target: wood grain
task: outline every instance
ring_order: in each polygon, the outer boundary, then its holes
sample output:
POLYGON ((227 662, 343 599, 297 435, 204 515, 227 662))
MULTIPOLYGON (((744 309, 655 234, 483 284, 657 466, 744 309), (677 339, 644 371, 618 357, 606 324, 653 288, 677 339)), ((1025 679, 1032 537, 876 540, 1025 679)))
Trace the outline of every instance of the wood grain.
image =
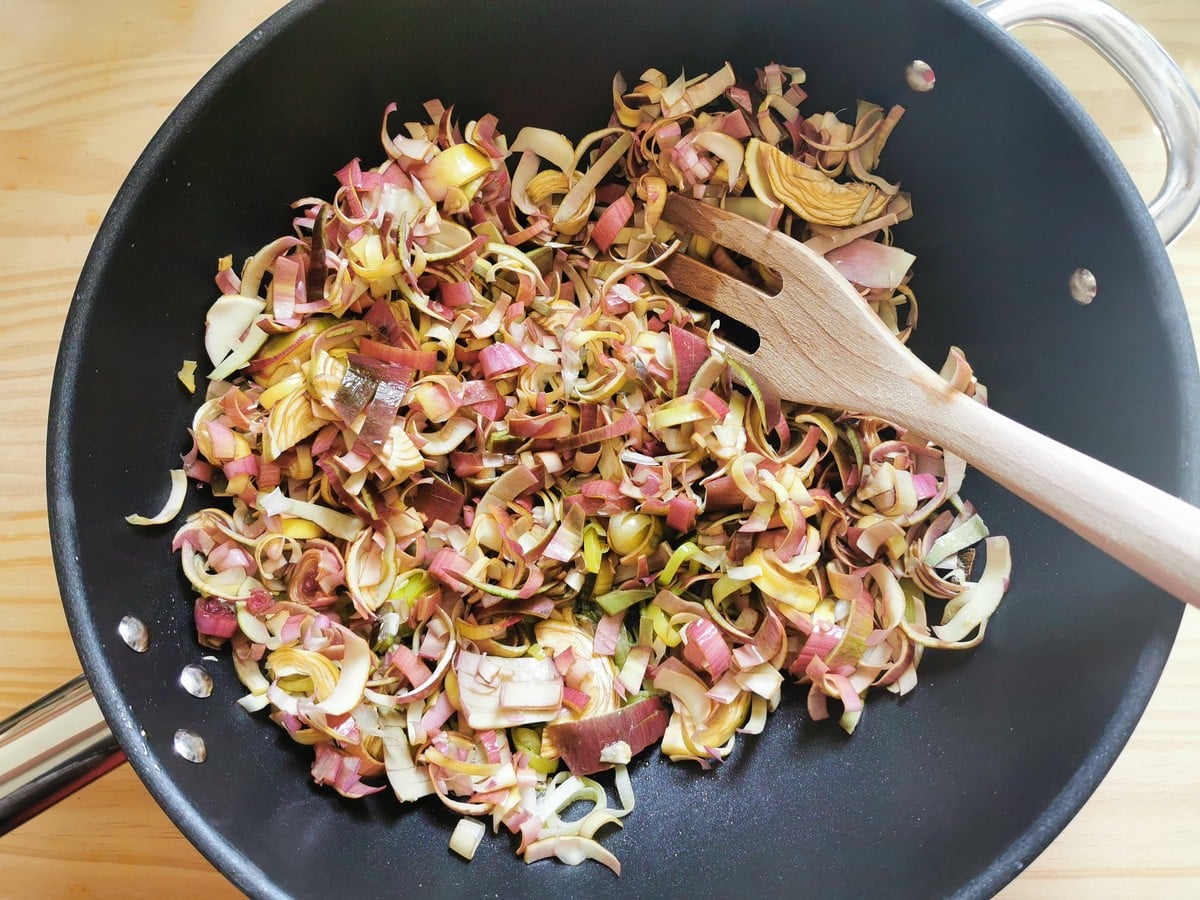
MULTIPOLYGON (((36 5, 0 0, 7 41, 0 63, 0 530, 0 715, 5 715, 79 671, 52 572, 44 490, 45 430, 50 383, 60 331, 78 272, 101 218, 132 162, 179 99, 224 52, 279 6, 278 0, 105 0, 44 0, 36 5)), ((1163 679, 1139 728, 1102 786, 1060 837, 1001 895, 1005 898, 1167 898, 1200 895, 1200 616, 1189 610, 1163 679)), ((127 767, 105 778, 0 841, 0 897, 234 897, 238 894, 177 832, 127 767)), ((1163 162, 1156 133, 1130 91, 1087 50, 1062 34, 1030 28, 1019 35, 1066 83, 1097 119, 1146 195, 1154 193, 1163 162)), ((1147 26, 1200 85, 1200 8, 1191 0, 1119 0, 1118 5, 1147 26)), ((1200 330, 1200 227, 1174 245, 1171 255, 1196 330, 1200 330)))

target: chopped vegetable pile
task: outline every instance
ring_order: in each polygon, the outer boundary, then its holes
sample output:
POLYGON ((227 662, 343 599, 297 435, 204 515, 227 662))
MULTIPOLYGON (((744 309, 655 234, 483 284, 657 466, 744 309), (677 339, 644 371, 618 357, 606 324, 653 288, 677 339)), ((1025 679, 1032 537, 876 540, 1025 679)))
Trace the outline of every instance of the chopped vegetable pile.
MULTIPOLYGON (((181 471, 233 505, 196 512, 173 541, 195 594, 195 624, 203 645, 230 645, 247 711, 262 711, 313 753, 312 779, 354 799, 389 789, 405 802, 431 795, 464 816, 450 847, 470 859, 484 830, 477 817, 518 835, 521 857, 621 865, 596 837, 634 808, 628 764, 648 747, 707 768, 732 754, 739 733, 760 733, 787 680, 807 685, 807 713, 854 731, 870 688, 911 692, 923 651, 978 645, 1009 581, 1009 550, 962 497, 963 461, 880 420, 781 402, 771 387, 726 360, 718 324, 677 297, 658 267, 669 253, 688 253, 740 278, 770 284, 772 273, 659 220, 668 192, 681 191, 781 229, 829 257, 901 341, 917 321, 908 254, 891 245, 891 228, 911 215, 909 197, 875 172, 883 146, 904 111, 860 103, 853 123, 832 113, 802 114, 804 72, 772 63, 744 84, 728 65, 713 75, 675 81, 652 69, 631 89, 617 76, 610 124, 575 143, 552 131, 525 127, 510 145, 492 115, 458 126, 450 108, 426 103, 429 122, 393 125, 394 104, 384 115, 382 165, 343 167, 333 200, 298 200, 293 233, 267 244, 238 270, 222 259, 204 340, 213 368, 181 471), (617 806, 590 775, 615 768, 617 806), (970 581, 977 546, 986 539, 986 566, 970 581), (568 822, 562 811, 581 800, 591 811, 568 822)), ((954 348, 943 374, 957 389, 986 400, 962 354, 954 348)), ((180 473, 165 511, 134 524, 161 524, 179 513, 187 483, 180 473)))

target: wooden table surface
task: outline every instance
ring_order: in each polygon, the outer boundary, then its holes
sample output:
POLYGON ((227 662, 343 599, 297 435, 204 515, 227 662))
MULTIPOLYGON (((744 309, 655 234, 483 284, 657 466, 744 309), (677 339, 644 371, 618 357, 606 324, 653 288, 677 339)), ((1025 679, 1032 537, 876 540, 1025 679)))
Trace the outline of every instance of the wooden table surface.
MULTIPOLYGON (((48 396, 60 330, 79 270, 102 217, 135 157, 180 98, 220 55, 281 4, 276 0, 45 0, 36 4, 0 0, 0 19, 6 26, 5 54, 0 59, 0 538, 0 716, 8 714, 80 671, 59 602, 51 561, 44 491, 44 454, 48 396)), ((1108 777, 1065 832, 1001 895, 1006 898, 1200 897, 1200 614, 1190 609, 1148 713, 1108 777)), ((0 840, 0 897, 94 897, 237 896, 236 892, 178 832, 126 766, 0 840)), ((1164 156, 1154 129, 1127 87, 1091 53, 1066 35, 1039 28, 1020 33, 1096 117, 1146 195, 1154 193, 1164 156)), ((1118 0, 1118 5, 1149 28, 1200 85, 1200 5, 1193 0, 1118 0)), ((1200 333, 1200 224, 1171 248, 1195 332, 1200 333)))

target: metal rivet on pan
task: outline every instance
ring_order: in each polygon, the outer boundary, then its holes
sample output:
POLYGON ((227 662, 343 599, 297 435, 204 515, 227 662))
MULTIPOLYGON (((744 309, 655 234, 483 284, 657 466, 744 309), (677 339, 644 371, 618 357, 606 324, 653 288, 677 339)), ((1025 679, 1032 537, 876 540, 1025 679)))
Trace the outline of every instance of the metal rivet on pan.
POLYGON ((179 679, 182 687, 192 696, 200 698, 206 698, 210 696, 213 690, 213 680, 207 671, 201 666, 197 664, 189 664, 183 668, 179 679))
POLYGON ((1085 268, 1079 268, 1072 273, 1069 280, 1069 288, 1072 298, 1081 305, 1086 305, 1091 303, 1097 294, 1098 290, 1096 278, 1092 272, 1085 268))
POLYGON ((126 615, 120 621, 118 628, 118 633, 126 644, 138 653, 143 653, 148 650, 150 637, 149 631, 143 622, 134 616, 126 615))
POLYGON ((937 81, 933 68, 926 62, 918 59, 913 61, 907 66, 905 71, 907 83, 912 90, 919 92, 927 92, 933 90, 937 81))
POLYGON ((184 759, 194 763, 202 763, 206 760, 207 752, 204 740, 198 735, 188 729, 180 729, 175 732, 173 743, 175 752, 184 759))

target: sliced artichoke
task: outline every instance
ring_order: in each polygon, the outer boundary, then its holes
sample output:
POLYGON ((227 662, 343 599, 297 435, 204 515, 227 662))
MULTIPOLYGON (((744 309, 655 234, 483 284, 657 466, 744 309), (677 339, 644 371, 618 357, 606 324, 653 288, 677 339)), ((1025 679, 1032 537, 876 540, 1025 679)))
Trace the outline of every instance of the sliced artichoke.
POLYGON ((339 670, 332 660, 317 652, 289 646, 274 650, 267 657, 265 666, 274 679, 308 679, 311 683, 313 694, 318 702, 323 701, 333 693, 339 679, 339 670))
MULTIPOLYGON (((578 624, 558 619, 549 619, 538 623, 534 630, 537 642, 554 656, 571 647, 575 660, 584 660, 591 669, 591 674, 584 679, 582 688, 591 698, 582 712, 575 713, 568 709, 563 710, 554 722, 579 720, 611 712, 619 708, 620 704, 614 686, 617 675, 612 659, 608 657, 597 657, 593 655, 593 635, 578 624)), ((558 758, 559 752, 548 731, 543 733, 542 754, 543 758, 558 758)))
POLYGON ((344 358, 321 351, 305 367, 305 373, 308 389, 312 397, 331 411, 335 411, 334 400, 346 375, 348 365, 344 358))
POLYGON ((270 462, 278 458, 281 454, 321 428, 327 422, 315 414, 307 390, 302 387, 280 400, 272 407, 262 439, 262 452, 264 461, 270 462))
POLYGON ((263 341, 254 359, 262 368, 253 374, 254 380, 265 387, 274 382, 276 374, 282 369, 293 364, 302 365, 307 362, 311 355, 313 344, 317 336, 339 321, 331 316, 316 316, 307 320, 301 327, 294 331, 270 336, 263 341))
POLYGON ((782 203, 807 222, 842 227, 856 225, 883 214, 892 198, 873 185, 856 182, 839 183, 818 170, 804 165, 780 149, 751 138, 747 152, 747 168, 752 188, 760 200, 773 205, 782 203))
POLYGON ((426 462, 400 423, 390 429, 389 436, 381 449, 380 458, 392 476, 398 481, 409 475, 424 472, 426 462))

